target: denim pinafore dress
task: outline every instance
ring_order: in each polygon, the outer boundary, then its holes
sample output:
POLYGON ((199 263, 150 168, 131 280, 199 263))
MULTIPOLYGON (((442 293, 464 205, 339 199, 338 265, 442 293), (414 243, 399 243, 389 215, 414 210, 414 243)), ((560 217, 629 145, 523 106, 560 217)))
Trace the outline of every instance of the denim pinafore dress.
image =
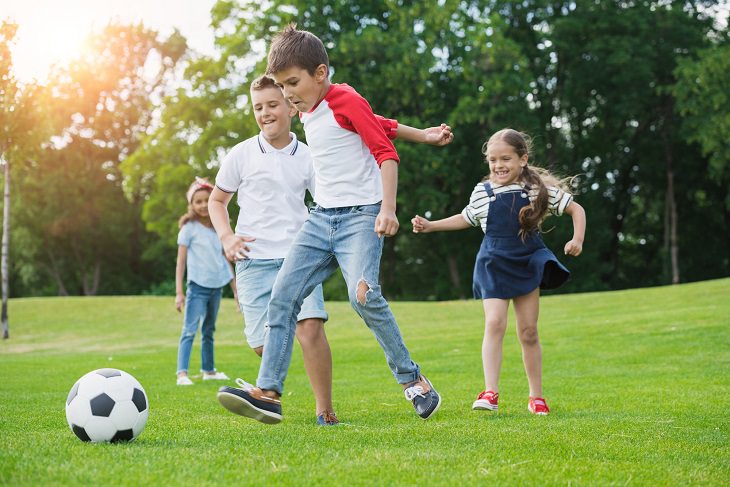
POLYGON ((554 289, 565 283, 570 278, 570 272, 558 261, 556 257, 545 245, 539 233, 535 232, 522 241, 519 235, 520 226, 518 217, 521 209, 530 203, 528 191, 524 188, 520 191, 507 191, 495 194, 490 183, 485 181, 484 185, 489 201, 485 234, 476 259, 473 280, 473 296, 478 299, 495 298, 508 299, 528 294, 538 287, 542 289, 554 289))

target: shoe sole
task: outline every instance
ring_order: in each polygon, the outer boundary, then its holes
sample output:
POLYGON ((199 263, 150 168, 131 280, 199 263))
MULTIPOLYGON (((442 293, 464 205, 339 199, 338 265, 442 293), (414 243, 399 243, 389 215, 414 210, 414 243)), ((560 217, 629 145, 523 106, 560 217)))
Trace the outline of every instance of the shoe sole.
POLYGON ((485 401, 475 401, 472 406, 472 410, 482 410, 497 411, 498 409, 498 405, 493 405, 485 401))
POLYGON ((251 418, 265 424, 276 424, 282 421, 283 417, 282 415, 261 409, 233 394, 225 392, 219 392, 216 396, 223 407, 232 413, 251 418))
POLYGON ((442 399, 440 395, 439 394, 439 399, 437 404, 433 411, 427 416, 426 417, 422 417, 423 420, 426 420, 432 417, 439 409, 441 405, 442 401, 442 399))

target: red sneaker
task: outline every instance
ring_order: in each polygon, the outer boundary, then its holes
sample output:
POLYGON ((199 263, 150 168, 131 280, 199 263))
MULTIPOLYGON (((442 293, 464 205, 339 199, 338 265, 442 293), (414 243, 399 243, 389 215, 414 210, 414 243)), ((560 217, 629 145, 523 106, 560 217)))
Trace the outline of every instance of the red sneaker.
POLYGON ((492 391, 484 391, 479 394, 477 398, 474 402, 472 408, 474 410, 489 410, 496 411, 498 408, 498 400, 499 394, 492 391))
POLYGON ((529 396, 528 410, 533 414, 540 415, 546 415, 549 413, 549 409, 544 398, 529 396))

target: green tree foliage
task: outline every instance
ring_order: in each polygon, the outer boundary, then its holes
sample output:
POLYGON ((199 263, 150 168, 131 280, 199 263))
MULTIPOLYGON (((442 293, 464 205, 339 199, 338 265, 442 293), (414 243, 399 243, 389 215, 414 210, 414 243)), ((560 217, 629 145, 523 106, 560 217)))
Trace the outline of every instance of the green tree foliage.
POLYGON ((61 294, 84 294, 137 292, 149 285, 159 267, 143 263, 141 254, 153 242, 141 226, 141 193, 131 184, 125 195, 119 163, 135 151, 155 115, 151 101, 163 96, 176 64, 187 48, 184 40, 177 32, 165 40, 158 39, 157 33, 139 25, 110 25, 89 38, 86 50, 67 68, 57 71, 49 83, 53 93, 49 107, 58 127, 57 134, 37 159, 21 168, 18 223, 24 230, 23 246, 19 250, 25 263, 33 262, 36 273, 21 275, 27 294, 46 293, 52 290, 61 294))
POLYGON ((1 253, 2 291, 2 309, 1 314, 3 339, 9 338, 9 325, 8 300, 10 293, 16 291, 14 286, 10 289, 10 275, 12 267, 18 267, 13 257, 11 262, 10 249, 11 234, 14 239, 17 232, 11 232, 11 212, 16 211, 11 206, 11 192, 15 191, 15 180, 16 166, 21 165, 27 160, 35 157, 40 148, 40 144, 47 133, 43 115, 45 91, 34 84, 21 85, 15 77, 13 71, 11 49, 17 30, 17 24, 2 20, 0 24, 0 160, 3 177, 2 222, 2 249, 1 253))
MULTIPOLYGON (((460 212, 473 188, 486 172, 481 147, 492 132, 509 125, 534 135, 533 162, 565 176, 579 174, 576 197, 587 208, 589 225, 584 257, 568 262, 578 277, 566 290, 607 289, 670 282, 673 274, 687 280, 728 274, 728 250, 714 247, 710 255, 724 264, 714 271, 706 270, 706 257, 689 252, 695 232, 709 222, 727 236, 728 222, 705 215, 704 206, 718 203, 719 192, 705 188, 707 173, 691 170, 706 163, 725 138, 712 139, 709 120, 700 115, 710 107, 725 106, 722 54, 704 56, 704 64, 694 62, 699 53, 725 38, 713 25, 707 10, 717 2, 556 2, 533 0, 518 3, 498 0, 421 2, 385 1, 334 2, 330 0, 286 1, 262 2, 219 1, 212 10, 218 56, 197 58, 186 70, 187 85, 165 100, 161 126, 124 165, 125 173, 152 184, 140 189, 146 198, 144 216, 147 226, 172 246, 176 217, 185 209, 181 196, 192 174, 213 175, 225 150, 257 132, 247 101, 249 80, 264 71, 266 50, 274 34, 290 21, 318 35, 329 50, 333 81, 351 84, 369 100, 375 112, 418 127, 448 122, 457 134, 454 143, 443 149, 397 143, 401 158, 398 212, 402 227, 398 237, 387 240, 382 265, 385 291, 400 298, 437 299, 469 296, 473 259, 482 236, 478 230, 421 236, 411 235, 409 220, 416 212, 436 219, 460 212), (717 75, 700 96, 691 82, 698 69, 706 78, 712 69, 717 75), (686 79, 687 103, 675 109, 677 77, 686 79), (125 168, 133 161, 136 171, 125 168), (695 114, 695 122, 683 120, 695 114)), ((546 240, 553 249, 560 250, 572 231, 568 217, 545 221, 546 240)), ((712 167, 723 168, 728 156, 722 153, 712 167)))

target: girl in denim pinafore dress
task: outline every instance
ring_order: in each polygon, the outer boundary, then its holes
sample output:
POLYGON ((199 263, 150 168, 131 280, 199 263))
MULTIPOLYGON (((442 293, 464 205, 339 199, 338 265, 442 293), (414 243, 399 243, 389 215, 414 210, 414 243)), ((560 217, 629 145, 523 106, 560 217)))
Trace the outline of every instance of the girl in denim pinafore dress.
POLYGON ((528 410, 534 414, 544 415, 550 412, 542 393, 542 356, 537 330, 540 289, 553 289, 566 282, 571 274, 544 244, 540 235, 540 223, 549 214, 559 215, 565 212, 572 217, 574 230, 573 238, 563 246, 566 255, 576 256, 581 253, 585 230, 585 212, 557 179, 545 170, 528 166, 530 147, 529 136, 511 129, 504 129, 494 134, 482 147, 490 168, 489 180, 476 184, 469 203, 461 213, 442 220, 431 222, 419 215, 412 219, 414 233, 464 229, 473 226, 480 226, 485 234, 477 256, 474 269, 473 288, 475 298, 482 299, 485 313, 485 332, 482 348, 485 388, 473 403, 472 409, 497 411, 499 392, 498 385, 502 359, 502 344, 506 329, 509 303, 513 303, 523 358, 529 386, 528 410))
POLYGON ((534 232, 526 236, 524 240, 519 236, 520 226, 518 217, 521 209, 530 204, 528 189, 517 184, 499 188, 504 190, 496 194, 491 183, 487 181, 483 185, 488 201, 485 234, 476 259, 473 277, 473 296, 478 299, 498 298, 509 299, 525 295, 538 288, 545 289, 554 289, 565 283, 570 278, 570 273, 544 244, 539 232, 534 232))

